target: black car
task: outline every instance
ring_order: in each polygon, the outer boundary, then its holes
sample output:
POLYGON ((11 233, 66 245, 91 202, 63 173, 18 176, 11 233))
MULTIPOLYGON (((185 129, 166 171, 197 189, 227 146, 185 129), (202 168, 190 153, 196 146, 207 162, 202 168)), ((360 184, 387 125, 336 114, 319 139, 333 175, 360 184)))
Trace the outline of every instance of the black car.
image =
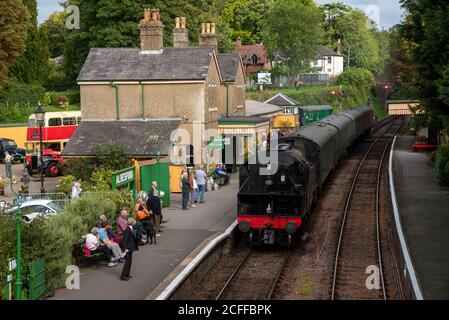
POLYGON ((5 158, 5 152, 7 151, 11 155, 12 155, 14 160, 16 161, 21 160, 19 161, 24 162, 24 158, 20 157, 21 156, 25 157, 26 153, 26 149, 18 148, 17 145, 14 140, 4 138, 0 138, 0 161, 3 162, 5 158))

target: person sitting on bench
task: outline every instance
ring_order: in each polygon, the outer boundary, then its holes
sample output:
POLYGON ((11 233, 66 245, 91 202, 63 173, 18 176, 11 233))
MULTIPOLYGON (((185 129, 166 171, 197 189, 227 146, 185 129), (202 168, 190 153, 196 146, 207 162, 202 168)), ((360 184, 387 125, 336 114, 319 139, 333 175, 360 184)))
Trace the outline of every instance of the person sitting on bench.
POLYGON ((222 164, 221 164, 217 166, 214 171, 217 176, 221 178, 224 178, 224 184, 227 184, 229 181, 229 176, 226 172, 225 170, 225 166, 222 164))
POLYGON ((85 244, 91 255, 93 254, 100 253, 104 254, 105 257, 108 263, 108 267, 113 267, 117 265, 117 263, 112 262, 112 258, 109 249, 104 245, 100 245, 98 234, 99 229, 97 227, 93 227, 91 231, 86 237, 86 241, 85 244))

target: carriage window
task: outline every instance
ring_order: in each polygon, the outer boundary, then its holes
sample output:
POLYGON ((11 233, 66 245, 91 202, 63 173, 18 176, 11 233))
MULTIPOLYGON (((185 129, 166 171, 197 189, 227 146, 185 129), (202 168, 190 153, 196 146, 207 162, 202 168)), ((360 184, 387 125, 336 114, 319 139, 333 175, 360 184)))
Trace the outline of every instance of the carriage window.
POLYGON ((56 126, 61 126, 62 124, 61 118, 50 118, 48 124, 49 127, 56 126))
POLYGON ((78 126, 81 122, 81 117, 78 117, 77 120, 77 121, 78 126))
POLYGON ((63 118, 63 125, 65 126, 76 125, 76 118, 74 117, 70 117, 72 118, 63 118))

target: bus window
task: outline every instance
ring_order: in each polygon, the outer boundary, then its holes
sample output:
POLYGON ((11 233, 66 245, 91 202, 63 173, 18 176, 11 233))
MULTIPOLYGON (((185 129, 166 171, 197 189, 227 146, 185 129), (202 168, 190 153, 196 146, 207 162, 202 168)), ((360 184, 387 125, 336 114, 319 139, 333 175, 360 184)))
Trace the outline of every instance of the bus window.
POLYGON ((61 126, 62 125, 61 122, 61 118, 50 118, 48 124, 49 127, 57 126, 61 126))
POLYGON ((46 148, 49 149, 50 149, 56 152, 60 152, 61 150, 61 144, 58 142, 56 143, 47 144, 46 148))
POLYGON ((78 117, 77 120, 77 121, 78 126, 81 122, 81 117, 78 117))
POLYGON ((75 117, 71 117, 69 118, 63 118, 63 125, 66 126, 76 125, 76 119, 75 117))

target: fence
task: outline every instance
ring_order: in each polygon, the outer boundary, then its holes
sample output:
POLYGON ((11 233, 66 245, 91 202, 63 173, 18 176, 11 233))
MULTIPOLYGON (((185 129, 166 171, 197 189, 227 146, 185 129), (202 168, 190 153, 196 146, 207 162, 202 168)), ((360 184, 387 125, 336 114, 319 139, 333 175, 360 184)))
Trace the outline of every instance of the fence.
POLYGON ((30 273, 30 277, 29 300, 36 300, 42 298, 46 292, 45 268, 45 262, 44 258, 39 260, 31 263, 29 263, 30 273))
POLYGON ((32 193, 28 194, 19 196, 15 201, 14 199, 14 204, 17 204, 18 202, 33 200, 51 200, 60 206, 63 207, 68 203, 70 202, 70 198, 64 193, 32 193))

